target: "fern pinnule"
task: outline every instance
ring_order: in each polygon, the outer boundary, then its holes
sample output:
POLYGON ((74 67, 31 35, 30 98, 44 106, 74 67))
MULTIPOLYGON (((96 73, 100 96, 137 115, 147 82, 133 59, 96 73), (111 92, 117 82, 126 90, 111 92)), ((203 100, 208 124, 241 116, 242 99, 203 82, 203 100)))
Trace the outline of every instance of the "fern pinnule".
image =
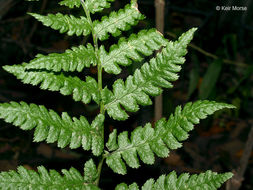
POLYGON ((93 183, 97 178, 98 176, 98 172, 95 164, 93 160, 91 159, 85 163, 84 172, 84 178, 85 182, 89 183, 93 183))

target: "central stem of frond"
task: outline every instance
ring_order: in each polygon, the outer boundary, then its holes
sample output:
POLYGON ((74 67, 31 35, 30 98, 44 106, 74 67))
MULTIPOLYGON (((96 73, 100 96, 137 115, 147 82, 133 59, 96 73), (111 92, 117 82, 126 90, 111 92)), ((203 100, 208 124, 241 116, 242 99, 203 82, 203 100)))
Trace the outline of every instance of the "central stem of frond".
MULTIPOLYGON (((81 3, 87 18, 90 25, 92 34, 93 42, 95 48, 95 52, 97 64, 98 82, 98 89, 100 93, 101 96, 102 94, 102 88, 103 90, 102 81, 102 73, 103 69, 99 54, 98 41, 98 39, 95 33, 92 20, 90 14, 90 12, 86 6, 84 0, 81 0, 81 3)), ((102 155, 97 169, 98 175, 97 179, 95 181, 95 185, 99 185, 100 178, 102 167, 105 157, 102 155)), ((101 99, 100 104, 100 113, 103 114, 105 113, 104 103, 101 99)), ((104 124, 101 128, 101 134, 104 142, 104 124)))

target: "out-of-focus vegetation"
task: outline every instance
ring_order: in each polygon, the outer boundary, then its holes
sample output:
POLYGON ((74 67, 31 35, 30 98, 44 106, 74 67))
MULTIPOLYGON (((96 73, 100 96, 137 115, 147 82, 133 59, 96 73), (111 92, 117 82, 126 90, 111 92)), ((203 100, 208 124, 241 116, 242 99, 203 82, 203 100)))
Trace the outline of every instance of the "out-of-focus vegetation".
MULTIPOLYGON (((174 39, 180 34, 192 27, 198 27, 199 29, 195 36, 194 41, 190 46, 186 64, 174 89, 165 91, 163 105, 163 116, 169 116, 176 106, 187 101, 194 101, 198 99, 206 99, 235 104, 238 109, 226 112, 219 112, 213 117, 202 122, 182 150, 173 152, 169 158, 162 160, 157 160, 157 164, 144 170, 130 170, 130 180, 126 177, 122 179, 126 182, 131 182, 131 178, 140 179, 140 183, 144 182, 142 176, 148 173, 153 173, 154 178, 173 169, 179 171, 197 172, 209 169, 216 171, 229 171, 236 170, 243 153, 250 129, 253 124, 253 44, 253 2, 244 0, 238 1, 221 1, 195 0, 191 1, 181 0, 167 0, 165 7, 165 36, 170 39, 174 39), (217 11, 216 7, 221 5, 234 6, 246 6, 248 11, 217 11)), ((44 14, 57 12, 70 13, 68 7, 59 7, 56 1, 42 0, 38 2, 26 2, 22 0, 0 0, 0 66, 18 64, 31 60, 38 53, 46 54, 54 52, 62 52, 66 49, 92 39, 79 37, 69 37, 45 27, 30 17, 26 12, 36 12, 44 14)), ((33 144, 31 133, 21 131, 0 121, 0 171, 14 169, 19 165, 25 165, 28 169, 41 164, 55 169, 72 166, 80 169, 84 167, 77 161, 89 159, 79 151, 72 151, 68 149, 60 150, 55 145, 33 144)), ((97 106, 89 106, 74 102, 70 97, 64 97, 56 93, 42 91, 38 88, 23 84, 0 68, 0 102, 17 101, 23 100, 27 102, 42 104, 58 111, 66 111, 76 116, 84 113, 87 117, 96 115, 97 106)), ((121 123, 111 122, 110 130, 117 125, 122 126, 122 131, 153 120, 153 106, 144 109, 136 114, 132 115, 131 119, 121 123)), ((148 17, 132 30, 155 27, 155 9, 153 0, 139 0, 139 10, 148 17)), ((253 189, 253 154, 248 163, 244 181, 241 189, 253 189)), ((113 174, 110 170, 106 169, 102 171, 112 177, 101 182, 110 186, 118 176, 113 174)), ((124 78, 135 70, 141 64, 134 64, 129 68, 125 69, 120 76, 124 78)), ((112 9, 119 9, 129 1, 125 0, 116 0, 112 9)), ((112 81, 109 75, 105 75, 105 84, 110 86, 112 81)), ((73 10, 75 15, 84 15, 81 10, 73 10)), ((108 42, 108 46, 116 42, 112 37, 108 42)), ((96 74, 96 69, 91 69, 92 73, 96 74)), ((111 10, 105 10, 104 15, 111 10)), ((128 31, 126 35, 133 31, 128 31)))

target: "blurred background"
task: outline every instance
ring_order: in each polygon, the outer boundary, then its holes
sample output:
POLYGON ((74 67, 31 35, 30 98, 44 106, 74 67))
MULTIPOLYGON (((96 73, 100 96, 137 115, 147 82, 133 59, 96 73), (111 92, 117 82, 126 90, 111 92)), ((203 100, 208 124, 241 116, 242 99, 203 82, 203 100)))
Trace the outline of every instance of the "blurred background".
MULTIPOLYGON (((129 169, 128 176, 117 176, 105 164, 102 173, 101 186, 105 189, 111 189, 120 182, 126 182, 131 183, 135 181, 142 184, 151 177, 155 178, 171 171, 197 173, 210 169, 219 172, 232 171, 237 174, 234 183, 239 183, 242 190, 253 190, 253 155, 252 151, 253 137, 253 76, 253 44, 253 0, 165 0, 138 0, 140 11, 147 16, 145 20, 122 35, 127 36, 142 29, 157 27, 169 40, 176 40, 179 35, 193 27, 199 28, 192 42, 189 46, 185 64, 180 74, 180 79, 174 83, 174 88, 164 91, 162 105, 162 116, 167 117, 173 112, 176 106, 183 105, 188 101, 194 101, 200 99, 205 99, 234 104, 238 109, 218 112, 196 126, 190 137, 181 149, 171 152, 169 157, 165 159, 156 159, 155 165, 151 166, 144 165, 139 170, 129 169), (238 10, 231 10, 233 6, 237 6, 238 10), (241 177, 245 179, 240 184, 241 177)), ((58 5, 58 1, 41 0, 37 2, 27 2, 23 0, 0 0, 0 102, 21 101, 43 105, 60 113, 64 111, 68 112, 73 116, 86 115, 91 121, 99 110, 95 104, 85 105, 73 101, 70 96, 63 96, 56 92, 44 91, 30 85, 25 85, 1 68, 5 65, 21 64, 34 58, 37 53, 48 54, 54 52, 60 53, 73 46, 85 43, 92 40, 88 37, 70 37, 53 30, 42 25, 26 13, 33 12, 44 14, 61 12, 67 14, 84 15, 83 9, 72 9, 58 5)), ((23 165, 27 168, 34 169, 40 165, 59 170, 73 166, 82 171, 84 162, 89 159, 90 152, 83 152, 82 149, 74 150, 57 148, 56 144, 32 143, 33 131, 22 131, 11 125, 4 123, 1 119, 0 124, 0 171, 15 169, 19 165, 23 165)), ((107 117, 106 128, 107 134, 115 128, 120 131, 127 130, 131 131, 136 127, 156 120, 154 114, 160 111, 151 106, 147 106, 135 113, 125 122, 116 122, 107 117)), ((104 85, 111 86, 113 81, 118 78, 125 78, 144 63, 135 63, 124 70, 119 76, 114 76, 104 73, 104 85)), ((122 8, 130 1, 127 0, 116 0, 110 8, 93 16, 94 19, 98 19, 103 15, 107 15, 110 11, 122 8)), ((78 75, 82 78, 88 73, 96 75, 96 68, 92 68, 78 75)), ((105 42, 106 47, 110 47, 113 43, 117 43, 117 39, 111 38, 105 42)), ((228 183, 223 189, 232 189, 228 183)), ((148 58, 142 62, 150 60, 148 58)))

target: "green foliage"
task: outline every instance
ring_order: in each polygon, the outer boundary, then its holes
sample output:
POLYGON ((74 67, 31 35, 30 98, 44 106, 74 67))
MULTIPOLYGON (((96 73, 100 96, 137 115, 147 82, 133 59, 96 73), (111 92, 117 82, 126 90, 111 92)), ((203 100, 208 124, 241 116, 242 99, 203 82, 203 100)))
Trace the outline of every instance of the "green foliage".
POLYGON ((60 13, 55 14, 57 15, 51 14, 46 15, 48 16, 44 16, 39 14, 33 13, 28 13, 39 21, 43 23, 43 25, 48 26, 55 30, 59 30, 61 34, 62 33, 68 32, 66 33, 71 36, 75 34, 75 35, 79 36, 82 35, 86 36, 90 34, 91 32, 91 27, 88 22, 86 18, 84 17, 77 18, 72 15, 68 16, 69 15, 64 15, 60 13))
POLYGON ((84 172, 84 179, 86 183, 92 183, 97 179, 98 175, 97 169, 95 164, 93 160, 91 159, 85 163, 84 172))
MULTIPOLYGON (((63 176, 58 172, 54 170, 47 171, 43 166, 38 167, 38 172, 32 171, 34 170, 29 170, 21 166, 19 166, 17 172, 13 171, 5 172, 0 172, 0 182, 1 190, 17 189, 22 190, 33 189, 62 190, 70 189, 81 190, 99 190, 99 188, 92 184, 87 182, 82 176, 74 167, 69 170, 62 169, 63 176)), ((90 174, 85 174, 88 175, 90 174)))
POLYGON ((86 0, 84 4, 90 12, 94 14, 95 12, 99 12, 103 10, 105 8, 109 8, 110 6, 110 2, 112 2, 115 0, 86 0))
MULTIPOLYGON (((94 14, 94 13, 102 11, 105 8, 109 8, 110 6, 110 2, 112 2, 115 0, 86 0, 84 3, 84 4, 90 12, 94 14)), ((61 5, 69 6, 67 7, 71 8, 77 7, 79 8, 81 4, 81 0, 64 0, 59 3, 61 5)))
MULTIPOLYGON (((3 68, 26 84, 39 85, 41 89, 59 92, 64 95, 73 95, 73 99, 87 104, 94 100, 99 106, 100 112, 90 124, 84 116, 70 118, 69 113, 63 112, 60 117, 54 110, 47 110, 44 106, 40 105, 13 102, 0 104, 0 118, 24 130, 34 129, 34 141, 38 142, 57 143, 58 147, 63 148, 69 145, 72 150, 81 147, 85 150, 91 150, 94 156, 100 156, 98 165, 91 159, 85 163, 84 177, 76 169, 62 170, 63 176, 54 170, 47 171, 44 167, 38 167, 38 172, 19 167, 18 171, 0 172, 0 189, 69 189, 98 190, 101 171, 104 160, 113 171, 119 174, 127 174, 127 166, 134 168, 140 167, 140 161, 146 164, 154 164, 155 155, 162 158, 168 157, 170 151, 182 147, 182 142, 188 138, 189 133, 200 120, 224 108, 235 108, 231 105, 204 100, 186 104, 183 109, 179 105, 176 109, 175 113, 170 115, 169 120, 163 119, 156 122, 154 127, 149 123, 142 127, 138 127, 132 132, 129 139, 127 130, 117 135, 116 129, 110 134, 105 150, 104 143, 104 121, 106 113, 115 120, 126 120, 128 116, 127 112, 135 112, 139 110, 139 105, 145 106, 153 104, 150 96, 156 96, 162 93, 162 88, 173 88, 172 82, 179 78, 177 73, 181 70, 181 66, 185 61, 184 57, 187 52, 187 46, 192 39, 196 29, 194 28, 185 33, 175 42, 168 41, 156 29, 144 30, 127 38, 121 37, 117 44, 112 45, 107 53, 104 45, 97 42, 108 39, 109 35, 118 36, 124 31, 128 30, 145 17, 137 10, 137 0, 132 0, 130 4, 117 12, 112 12, 109 16, 105 16, 100 20, 92 21, 90 15, 110 7, 111 0, 63 0, 59 4, 73 8, 82 6, 86 17, 77 18, 72 15, 64 15, 60 13, 45 16, 33 13, 29 13, 45 25, 68 35, 92 35, 93 44, 81 45, 68 50, 61 54, 54 53, 47 55, 37 55, 34 60, 20 65, 4 66, 3 68), (114 82, 111 90, 102 86, 102 80, 103 68, 107 73, 119 74, 121 70, 120 66, 129 66, 133 61, 138 62, 142 61, 144 56, 150 56, 157 50, 161 50, 155 57, 134 72, 133 76, 128 76, 125 81, 119 79, 114 82), (69 72, 81 71, 92 66, 97 66, 98 81, 87 75, 85 81, 69 72)), ((150 179, 143 185, 142 190, 161 189, 181 190, 192 189, 216 189, 233 175, 229 173, 219 174, 208 171, 198 175, 181 174, 178 178, 174 171, 167 176, 163 175, 157 180, 150 179)), ((120 184, 115 189, 139 189, 137 183, 130 185, 120 184)))
POLYGON ((74 8, 75 7, 79 8, 81 4, 81 1, 79 0, 64 0, 58 3, 61 5, 64 5, 69 7, 70 8, 74 8))
MULTIPOLYGON (((195 174, 190 176, 188 173, 181 174, 178 178, 176 172, 172 171, 168 176, 163 175, 159 177, 155 182, 154 179, 150 179, 142 186, 141 190, 156 190, 160 189, 167 190, 201 190, 205 189, 210 190, 215 190, 221 186, 225 181, 232 177, 231 173, 218 174, 215 172, 207 171, 198 175, 195 174)), ((138 190, 140 189, 136 183, 134 183, 130 185, 129 186, 124 183, 118 185, 115 190, 138 190)))
POLYGON ((102 65, 106 72, 115 74, 119 74, 121 72, 121 68, 117 65, 128 66, 133 62, 130 60, 138 61, 142 61, 143 57, 140 55, 151 56, 154 50, 158 50, 162 47, 167 45, 168 41, 164 39, 161 33, 154 29, 149 29, 151 30, 144 30, 140 31, 136 36, 136 34, 132 34, 129 38, 130 39, 122 38, 119 40, 118 45, 115 45, 111 47, 109 53, 105 52, 104 46, 101 46, 100 51, 100 59, 102 63, 102 65))
POLYGON ((126 31, 130 29, 130 28, 138 23, 138 21, 144 19, 144 17, 139 11, 135 5, 133 2, 131 5, 127 5, 122 9, 117 12, 111 12, 108 18, 107 16, 102 17, 102 21, 101 22, 97 21, 94 22, 94 30, 97 37, 101 40, 106 40, 109 36, 108 32, 109 33, 110 33, 114 36, 119 36, 121 33, 121 31, 126 31))
POLYGON ((81 72, 84 68, 85 67, 89 68, 91 65, 96 66, 96 57, 94 49, 92 45, 88 43, 87 48, 81 45, 78 47, 74 47, 71 49, 65 51, 65 53, 57 54, 59 53, 53 53, 45 56, 40 54, 37 55, 36 58, 31 61, 30 61, 28 65, 26 65, 25 69, 45 69, 49 71, 59 72, 62 71, 68 72, 71 71, 71 72, 76 71, 81 72))
POLYGON ((176 73, 180 71, 181 67, 180 65, 184 63, 185 59, 182 57, 187 53, 186 49, 187 45, 192 38, 193 34, 196 29, 192 29, 181 36, 177 42, 169 42, 162 52, 158 54, 156 58, 151 59, 150 63, 145 63, 141 68, 136 70, 133 76, 129 76, 126 80, 126 82, 120 79, 116 81, 113 85, 113 92, 105 88, 102 93, 102 98, 105 103, 105 109, 110 117, 116 120, 125 120, 128 118, 128 114, 119 106, 122 105, 128 112, 135 112, 139 110, 138 104, 143 105, 151 105, 152 103, 151 98, 150 100, 149 95, 156 96, 162 93, 162 89, 159 87, 168 88, 172 88, 173 86, 170 82, 178 79, 178 75, 176 73))
POLYGON ((0 104, 0 118, 4 119, 7 122, 19 127, 24 130, 30 130, 36 127, 34 134, 34 142, 40 142, 45 140, 49 143, 53 143, 57 141, 57 146, 63 148, 70 144, 70 148, 74 149, 82 146, 84 150, 88 150, 92 149, 93 155, 100 155, 103 150, 103 141, 100 128, 104 120, 104 116, 100 114, 90 125, 85 117, 81 116, 80 119, 72 118, 65 112, 62 113, 61 118, 57 113, 52 110, 48 110, 43 106, 38 106, 34 104, 29 105, 24 102, 19 103, 13 102, 8 103, 0 104))
POLYGON ((98 103, 100 99, 99 92, 97 88, 98 84, 97 84, 96 80, 91 77, 86 77, 86 82, 82 81, 82 80, 75 76, 76 77, 69 76, 62 73, 57 73, 45 71, 37 70, 27 70, 24 68, 28 65, 26 63, 21 65, 5 66, 3 68, 10 73, 14 75, 24 83, 26 84, 39 85, 41 89, 53 91, 60 91, 60 93, 64 95, 68 95, 73 94, 73 99, 76 101, 81 101, 85 103, 89 103, 92 99, 98 103))
POLYGON ((210 101, 198 101, 194 103, 187 103, 183 109, 179 106, 177 107, 174 115, 172 114, 167 121, 164 119, 157 121, 154 128, 153 128, 149 122, 144 128, 140 127, 136 128, 131 134, 131 139, 128 138, 128 132, 122 132, 117 139, 117 134, 115 129, 110 135, 108 143, 106 145, 110 153, 106 157, 106 162, 109 167, 115 172, 119 174, 127 174, 126 166, 122 159, 127 163, 126 164, 132 168, 136 168, 140 167, 139 158, 146 164, 153 164, 155 161, 154 153, 159 157, 166 158, 171 150, 176 149, 181 147, 183 145, 179 142, 186 140, 189 136, 188 134, 193 128, 193 124, 198 124, 200 119, 205 119, 207 116, 212 114, 216 111, 225 108, 234 108, 233 106, 226 104, 222 103, 218 103, 210 101))

